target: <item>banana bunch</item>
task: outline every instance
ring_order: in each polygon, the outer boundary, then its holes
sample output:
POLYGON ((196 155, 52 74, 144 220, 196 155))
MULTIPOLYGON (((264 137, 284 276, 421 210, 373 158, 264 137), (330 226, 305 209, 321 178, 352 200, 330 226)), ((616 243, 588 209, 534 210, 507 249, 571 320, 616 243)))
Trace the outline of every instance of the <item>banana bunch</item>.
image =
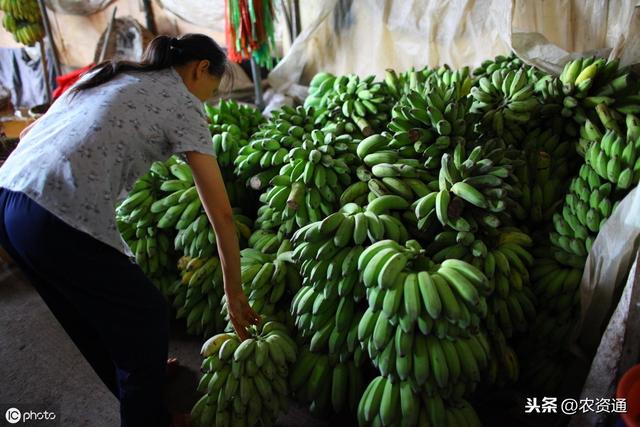
POLYGON ((173 252, 173 248, 169 237, 166 232, 149 227, 147 230, 147 235, 139 238, 130 240, 129 246, 135 257, 136 262, 148 276, 152 277, 161 272, 164 267, 170 265, 173 252))
MULTIPOLYGON (((359 329, 359 335, 368 333, 367 329, 374 328, 373 336, 369 341, 361 340, 366 348, 374 366, 379 370, 380 374, 394 381, 409 381, 415 388, 424 390, 431 394, 436 393, 444 397, 460 397, 473 393, 481 377, 481 373, 488 365, 491 356, 483 333, 471 334, 467 337, 446 336, 452 328, 447 322, 435 322, 433 333, 425 336, 422 331, 404 332, 401 326, 388 326, 391 336, 381 350, 375 348, 374 340, 379 336, 382 322, 389 321, 383 311, 376 312, 369 309, 362 318, 359 329), (372 321, 377 324, 371 326, 372 321), (439 336, 437 331, 442 331, 439 336)), ((419 325, 423 322, 419 320, 419 325)))
POLYGON ((478 416, 472 406, 462 398, 456 398, 449 400, 445 400, 437 394, 431 394, 414 389, 411 383, 404 381, 394 381, 383 376, 378 376, 371 381, 365 390, 358 405, 358 423, 359 427, 372 426, 407 426, 411 427, 424 426, 481 426, 478 416))
POLYGON ((485 60, 478 67, 473 70, 472 74, 475 79, 479 79, 483 77, 489 77, 496 71, 500 70, 513 71, 517 71, 520 69, 524 69, 527 74, 527 78, 531 81, 535 82, 544 76, 544 73, 532 66, 530 66, 525 63, 513 53, 509 56, 499 55, 493 59, 485 60))
MULTIPOLYGON (((270 316, 280 321, 285 321, 283 314, 287 312, 292 297, 301 287, 301 279, 297 270, 291 261, 290 252, 292 248, 289 239, 283 239, 280 243, 276 253, 269 253, 254 247, 243 249, 241 253, 241 277, 243 289, 252 308, 261 315, 270 316)), ((222 310, 223 316, 228 317, 226 305, 226 294, 223 298, 222 310)))
POLYGON ((491 356, 488 369, 486 370, 485 383, 490 386, 496 386, 502 388, 508 385, 513 385, 519 380, 521 370, 519 358, 515 350, 507 343, 506 338, 502 332, 497 332, 490 336, 489 341, 491 348, 491 356))
POLYGON ((357 332, 359 340, 382 375, 391 379, 410 380, 418 387, 426 387, 429 391, 437 390, 446 395, 457 393, 464 394, 472 390, 488 360, 488 354, 477 350, 478 340, 482 339, 478 333, 481 320, 487 313, 485 295, 490 292, 488 281, 482 272, 466 262, 458 260, 447 260, 438 266, 423 256, 421 246, 415 241, 408 241, 405 248, 392 240, 382 240, 366 248, 358 258, 358 268, 367 291, 368 308, 360 320, 357 332), (428 358, 432 368, 431 375, 426 367, 423 358, 428 358), (459 382, 463 382, 463 387, 454 387, 459 382))
POLYGON ((314 108, 294 107, 284 106, 279 110, 274 111, 270 120, 260 125, 259 129, 251 137, 249 143, 240 148, 235 159, 235 172, 237 176, 246 177, 254 175, 261 171, 277 169, 288 162, 288 154, 291 149, 302 145, 304 136, 311 132, 314 128, 314 108))
POLYGON ((483 115, 481 119, 485 126, 499 136, 505 139, 508 144, 515 144, 517 139, 513 134, 526 125, 536 113, 540 105, 538 99, 534 96, 533 88, 529 82, 526 71, 521 68, 516 71, 496 70, 489 76, 480 78, 475 86, 471 90, 473 102, 469 112, 483 115))
POLYGON ((292 391, 298 400, 310 404, 310 409, 313 414, 324 415, 331 409, 336 413, 341 413, 345 411, 355 413, 360 398, 364 390, 363 368, 352 361, 338 362, 335 357, 303 349, 291 372, 289 383, 292 391))
POLYGON ((141 177, 134 185, 128 196, 116 207, 116 222, 120 233, 134 255, 137 263, 143 270, 160 288, 166 294, 167 288, 172 281, 171 275, 175 257, 172 244, 173 234, 164 230, 160 230, 156 227, 159 217, 151 208, 161 196, 167 167, 175 162, 176 158, 171 158, 166 163, 158 162, 153 163, 149 172, 141 177))
POLYGON ((32 45, 41 40, 45 36, 38 2, 35 0, 0 0, 0 10, 4 11, 3 21, 2 22, 3 26, 8 32, 12 33, 16 41, 20 43, 28 46, 32 45))
POLYGON ((221 167, 225 168, 232 166, 238 154, 240 149, 248 143, 247 139, 242 139, 238 127, 233 125, 230 125, 231 130, 214 134, 212 138, 213 150, 218 162, 221 167))
POLYGON ((186 318, 187 333, 196 335, 209 334, 215 331, 224 329, 225 321, 221 313, 220 300, 223 293, 223 276, 219 258, 215 255, 208 258, 191 258, 183 255, 178 262, 178 269, 180 273, 180 277, 173 285, 170 291, 177 318, 186 318))
POLYGON ((441 73, 437 72, 428 77, 424 85, 417 90, 409 92, 398 101, 392 110, 392 119, 388 126, 391 131, 396 132, 392 148, 398 148, 401 155, 412 159, 417 158, 423 161, 426 168, 431 169, 439 167, 439 157, 460 142, 470 129, 467 124, 466 118, 472 101, 467 96, 472 84, 467 68, 453 72, 448 69, 441 73))
POLYGON ((567 62, 560 76, 556 77, 548 75, 536 82, 535 87, 536 94, 546 105, 543 109, 546 114, 555 114, 560 111, 562 117, 571 118, 581 125, 588 119, 595 120, 593 108, 599 105, 610 106, 617 114, 640 113, 640 100, 634 94, 637 90, 637 84, 632 82, 632 76, 625 70, 619 68, 619 59, 608 61, 602 58, 586 57, 567 62))
POLYGON ((554 231, 549 235, 550 241, 554 248, 554 256, 556 260, 567 266, 582 269, 597 233, 616 206, 611 200, 614 196, 612 184, 603 180, 596 171, 586 163, 580 168, 579 175, 572 180, 561 211, 553 215, 554 231))
POLYGON ((138 179, 127 196, 116 208, 116 219, 118 223, 125 223, 135 226, 137 238, 144 237, 147 233, 147 228, 157 224, 158 218, 157 212, 153 212, 151 208, 160 197, 162 193, 164 185, 168 175, 168 168, 176 164, 178 158, 172 157, 166 163, 158 162, 154 162, 151 167, 149 172, 138 179))
MULTIPOLYGON (((162 179, 159 189, 164 195, 141 205, 148 209, 149 224, 160 229, 171 230, 177 230, 174 241, 175 250, 182 252, 191 257, 207 258, 216 253, 216 240, 214 231, 205 212, 192 176, 191 167, 174 156, 165 164, 156 161, 151 167, 151 171, 162 179)), ((251 234, 252 221, 235 209, 234 216, 235 223, 241 243, 248 239, 251 234)), ((123 210, 121 205, 119 211, 123 210)), ((143 219, 147 219, 146 215, 143 219)))
POLYGON ((515 167, 514 173, 517 178, 517 186, 522 194, 519 202, 524 209, 517 212, 521 215, 517 219, 521 221, 530 220, 535 223, 548 222, 566 194, 568 177, 573 176, 578 157, 571 141, 567 140, 560 142, 560 137, 550 129, 543 131, 538 127, 527 135, 523 142, 523 156, 525 160, 522 165, 515 167))
POLYGON ((131 224, 121 221, 117 221, 117 227, 122 237, 131 250, 137 264, 141 267, 143 271, 152 281, 165 296, 169 296, 169 291, 173 284, 177 273, 174 260, 177 258, 171 242, 172 236, 165 231, 150 227, 146 227, 142 229, 136 229, 135 224, 131 224), (144 231, 144 235, 139 232, 144 231))
MULTIPOLYGON (((502 334, 507 338, 513 337, 516 333, 521 335, 528 331, 531 325, 536 320, 535 296, 528 286, 518 289, 516 284, 510 291, 509 296, 496 295, 488 299, 489 311, 485 323, 489 335, 502 334)), ((506 281, 505 286, 509 285, 508 279, 500 279, 506 281)))
POLYGON ((536 307, 537 315, 534 322, 532 322, 528 337, 520 343, 518 351, 524 358, 525 372, 529 371, 529 366, 534 359, 529 356, 542 349, 546 351, 556 352, 568 343, 574 326, 579 316, 580 304, 580 294, 579 289, 582 276, 582 267, 572 267, 559 262, 553 257, 551 248, 541 248, 530 271, 532 288, 538 302, 536 307))
POLYGON ((321 351, 333 356, 338 356, 341 362, 346 362, 352 358, 359 367, 362 360, 362 349, 358 346, 357 335, 358 326, 365 308, 361 304, 365 297, 365 289, 360 280, 358 268, 358 259, 363 250, 363 244, 387 237, 400 241, 405 241, 408 235, 402 223, 395 217, 380 211, 376 212, 365 210, 353 204, 348 204, 340 211, 319 222, 313 223, 298 230, 293 237, 294 244, 293 259, 298 263, 304 284, 292 300, 291 311, 302 338, 309 341, 310 349, 315 352, 321 351))
MULTIPOLYGON (((467 97, 473 83, 470 77, 468 67, 454 71, 444 69, 430 75, 422 86, 405 94, 395 105, 392 110, 392 119, 389 125, 389 129, 395 132, 413 129, 424 129, 432 131, 421 139, 421 145, 429 146, 438 137, 457 137, 466 135, 466 126, 465 117, 471 104, 467 97)), ((438 145, 444 145, 441 140, 438 145)))
POLYGON ((355 366, 362 367, 365 357, 357 339, 358 326, 364 310, 361 305, 357 304, 351 296, 341 297, 337 294, 338 285, 333 281, 325 287, 325 292, 318 291, 316 286, 304 285, 294 297, 291 304, 291 311, 297 328, 303 341, 308 343, 309 350, 315 353, 324 353, 338 360, 342 363, 352 362, 355 366))
POLYGON ((257 109, 246 105, 240 105, 232 100, 220 100, 218 107, 213 107, 206 103, 204 105, 209 121, 209 128, 213 136, 212 140, 214 152, 220 165, 224 168, 232 166, 236 158, 241 147, 247 145, 249 138, 265 120, 257 109))
POLYGON ((297 360, 297 348, 285 326, 274 321, 270 321, 254 329, 255 336, 241 342, 234 333, 224 333, 213 336, 204 343, 201 352, 203 358, 202 367, 203 374, 198 385, 198 390, 206 394, 193 406, 191 413, 192 419, 199 427, 228 426, 274 426, 279 414, 287 410, 289 391, 287 380, 290 365, 297 360))
POLYGON ((522 206, 513 199, 520 196, 517 187, 507 183, 507 179, 513 179, 513 161, 507 158, 508 151, 501 147, 499 140, 494 139, 472 149, 467 156, 464 145, 460 142, 455 148, 453 154, 446 153, 442 156, 438 182, 439 190, 431 192, 413 203, 412 207, 418 222, 419 229, 428 229, 438 222, 456 231, 474 233, 482 229, 490 230, 511 222, 511 214, 517 214, 518 210, 522 211, 522 206))
POLYGON ((474 258, 471 262, 482 270, 489 280, 495 292, 488 298, 489 311, 485 322, 485 326, 490 334, 500 333, 511 339, 515 332, 522 334, 528 330, 530 324, 536 319, 535 296, 530 287, 530 276, 529 269, 533 267, 534 257, 527 249, 533 243, 529 235, 519 230, 515 229, 502 229, 494 238, 495 246, 488 251, 480 266, 480 259, 474 258))
MULTIPOLYGON (((179 251, 190 257, 196 257, 207 258, 217 253, 216 238, 215 233, 203 208, 201 208, 196 217, 192 222, 184 225, 180 224, 182 228, 178 230, 174 240, 175 251, 179 251)), ((235 209, 233 214, 235 226, 238 236, 240 247, 246 246, 246 240, 250 237, 251 233, 252 222, 250 218, 240 213, 239 209, 235 209)))
POLYGON ((307 98, 305 98, 304 105, 305 108, 312 107, 318 112, 322 112, 326 111, 330 98, 334 92, 333 86, 336 79, 336 76, 331 73, 325 72, 319 72, 311 79, 309 86, 309 93, 307 98))
MULTIPOLYGON (((323 95, 326 99, 326 109, 318 114, 315 123, 322 124, 329 122, 344 122, 353 124, 362 135, 368 136, 384 128, 389 119, 389 113, 393 105, 393 100, 387 92, 385 83, 379 82, 374 82, 375 76, 372 75, 361 79, 358 75, 353 74, 334 77, 330 90, 323 95)), ((323 106, 322 97, 317 103, 319 109, 323 106)), ((326 86, 331 79, 327 78, 322 84, 326 86)))
POLYGON ((554 353, 564 348, 569 341, 574 327, 578 319, 580 307, 580 294, 579 290, 583 271, 582 267, 575 266, 573 267, 557 261, 554 257, 552 249, 541 247, 538 251, 531 273, 532 290, 535 294, 538 302, 536 319, 531 325, 527 339, 522 340, 518 349, 518 353, 524 356, 523 364, 525 368, 522 372, 529 372, 532 364, 536 360, 530 356, 542 350, 554 353))
MULTIPOLYGON (((424 84, 428 77, 437 71, 426 67, 420 70, 416 70, 412 67, 411 69, 404 72, 398 73, 392 69, 385 70, 384 84, 386 85, 387 92, 397 101, 407 94, 412 91, 418 91, 424 84)), ((449 69, 445 66, 440 68, 437 72, 443 72, 449 69)))
POLYGON ((151 167, 153 171, 163 179, 160 190, 168 195, 160 199, 156 199, 149 207, 150 212, 158 217, 157 223, 157 227, 163 229, 175 228, 181 230, 192 224, 195 219, 199 216, 202 206, 194 183, 191 169, 188 164, 173 155, 167 165, 156 161, 151 167))
POLYGON ((221 99, 218 106, 214 107, 206 103, 203 105, 209 119, 209 128, 213 136, 224 132, 230 132, 246 140, 252 135, 265 120, 260 111, 248 105, 240 104, 232 100, 227 100, 221 99))
POLYGON ((532 289, 539 299, 546 301, 545 306, 550 312, 560 314, 565 312, 571 308, 580 284, 582 273, 581 269, 564 266, 554 259, 548 257, 535 259, 531 271, 532 289))
MULTIPOLYGON (((431 191, 426 183, 434 181, 434 177, 426 171, 421 161, 416 158, 416 153, 412 146, 410 132, 397 132, 392 136, 386 132, 369 136, 358 144, 356 152, 364 164, 356 168, 356 177, 359 179, 344 191, 339 200, 342 205, 352 202, 363 205, 384 196, 390 196, 403 199, 407 202, 400 202, 400 206, 412 202, 417 198, 426 194, 431 191)), ((405 209, 405 207, 398 207, 395 209, 405 209)), ((395 199, 389 198, 387 203, 395 199)))
POLYGON ((279 174, 270 180, 271 187, 259 197, 260 202, 265 204, 259 208, 257 223, 264 229, 270 229, 281 226, 287 236, 292 234, 297 228, 319 220, 335 212, 338 206, 338 199, 344 188, 351 183, 350 166, 358 159, 354 153, 355 143, 349 135, 335 136, 331 133, 325 133, 319 130, 315 130, 304 138, 302 146, 290 150, 288 162, 280 168, 279 174))
POLYGON ((570 366, 573 362, 573 358, 569 351, 565 350, 552 354, 538 350, 530 354, 531 357, 527 358, 525 369, 522 369, 522 383, 531 391, 539 395, 558 395, 563 381, 570 366))
POLYGON ((585 123, 585 128, 589 128, 589 138, 592 142, 586 152, 585 157, 586 164, 590 166, 604 179, 616 185, 619 190, 626 190, 635 187, 640 179, 640 134, 640 123, 634 115, 627 115, 627 124, 628 130, 626 138, 616 131, 607 129, 604 134, 600 133, 598 128, 585 123))
POLYGON ((533 257, 526 248, 532 244, 530 236, 515 228, 498 229, 495 234, 478 236, 468 232, 459 232, 452 230, 445 230, 435 235, 432 242, 426 248, 426 253, 430 255, 435 262, 442 262, 449 259, 463 259, 484 273, 489 281, 489 288, 493 292, 487 297, 488 313, 483 325, 490 334, 503 333, 510 339, 516 331, 521 334, 527 331, 530 324, 535 320, 536 314, 535 304, 536 298, 529 288, 529 269, 533 263, 533 257))

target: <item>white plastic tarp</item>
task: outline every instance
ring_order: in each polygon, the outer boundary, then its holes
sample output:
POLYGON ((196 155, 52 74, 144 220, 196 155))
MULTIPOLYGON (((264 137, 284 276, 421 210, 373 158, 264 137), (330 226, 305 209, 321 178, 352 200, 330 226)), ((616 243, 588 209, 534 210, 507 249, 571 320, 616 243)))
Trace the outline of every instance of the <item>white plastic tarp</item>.
POLYGON ((225 28, 225 0, 156 0, 161 6, 181 19, 187 22, 210 29, 217 32, 224 32, 225 28))
POLYGON ((435 66, 447 64, 453 67, 476 66, 486 59, 513 51, 526 61, 551 72, 558 72, 568 59, 587 53, 611 53, 622 58, 623 64, 637 62, 640 56, 639 27, 631 24, 636 0, 451 0, 447 1, 433 0, 326 0, 297 39, 288 53, 269 76, 271 87, 284 89, 292 83, 306 83, 319 70, 340 74, 349 73, 382 75, 387 67, 402 71, 412 67, 435 66))

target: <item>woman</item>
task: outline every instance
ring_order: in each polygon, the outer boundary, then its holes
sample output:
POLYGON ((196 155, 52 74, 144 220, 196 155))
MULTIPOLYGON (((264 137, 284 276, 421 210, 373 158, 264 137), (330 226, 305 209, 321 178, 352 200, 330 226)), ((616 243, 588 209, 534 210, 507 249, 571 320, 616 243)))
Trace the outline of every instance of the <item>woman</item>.
POLYGON ((207 215, 215 230, 231 320, 241 339, 247 336, 246 327, 258 321, 241 288, 239 250, 231 209, 218 165, 214 157, 202 103, 217 90, 227 65, 224 51, 206 35, 192 34, 177 39, 165 36, 156 37, 148 47, 141 63, 109 62, 98 65, 52 105, 48 112, 23 133, 20 144, 0 169, 0 243, 32 279, 41 296, 94 369, 120 401, 122 426, 161 426, 170 423, 162 394, 168 349, 168 308, 161 294, 127 255, 128 251, 116 228, 114 210, 117 203, 156 160, 164 160, 173 154, 184 153, 192 169, 195 183, 207 215))

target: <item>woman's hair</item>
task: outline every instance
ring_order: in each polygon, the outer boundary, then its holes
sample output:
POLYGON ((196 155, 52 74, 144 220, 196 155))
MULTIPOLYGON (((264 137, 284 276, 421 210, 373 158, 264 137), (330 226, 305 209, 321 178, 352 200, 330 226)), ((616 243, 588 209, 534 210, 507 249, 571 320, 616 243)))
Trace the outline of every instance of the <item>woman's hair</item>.
POLYGON ((228 65, 226 55, 222 48, 211 38, 202 34, 187 34, 177 38, 163 35, 153 39, 146 49, 140 62, 107 60, 93 67, 89 72, 95 72, 89 79, 76 85, 73 91, 80 91, 98 86, 107 82, 122 72, 133 71, 154 71, 188 63, 195 60, 209 60, 209 73, 220 78, 226 73, 228 65))

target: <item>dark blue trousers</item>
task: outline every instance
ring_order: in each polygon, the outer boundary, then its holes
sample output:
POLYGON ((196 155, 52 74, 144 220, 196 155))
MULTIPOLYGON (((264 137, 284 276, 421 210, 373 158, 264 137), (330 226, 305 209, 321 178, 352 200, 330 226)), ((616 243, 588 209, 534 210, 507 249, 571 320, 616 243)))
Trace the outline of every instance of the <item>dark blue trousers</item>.
POLYGON ((168 344, 168 307, 162 295, 137 265, 121 252, 68 225, 22 193, 0 189, 0 244, 12 257, 30 279, 45 302, 87 360, 102 380, 120 401, 121 426, 163 426, 169 423, 164 398, 164 390, 168 344))

